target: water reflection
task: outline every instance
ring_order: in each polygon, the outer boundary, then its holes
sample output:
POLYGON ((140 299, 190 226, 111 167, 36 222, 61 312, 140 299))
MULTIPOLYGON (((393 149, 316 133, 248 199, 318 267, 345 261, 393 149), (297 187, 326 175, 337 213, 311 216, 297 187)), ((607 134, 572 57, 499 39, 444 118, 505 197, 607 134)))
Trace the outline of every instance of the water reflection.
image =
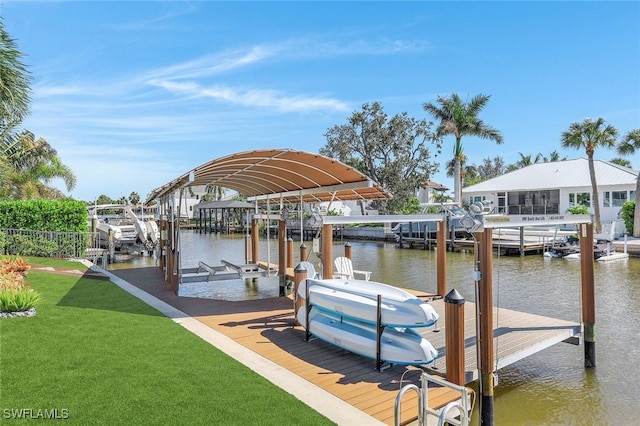
MULTIPOLYGON (((631 259, 617 262, 595 263, 596 303, 596 352, 597 368, 588 370, 583 367, 584 347, 567 344, 559 344, 505 367, 498 372, 499 384, 495 391, 495 424, 500 425, 560 425, 631 424, 640 412, 640 404, 637 399, 640 389, 640 348, 637 335, 640 328, 640 259, 631 259)), ((524 257, 493 256, 494 302, 496 306, 577 322, 581 320, 580 263, 531 255, 524 257)), ((372 271, 373 280, 413 289, 436 292, 436 251, 413 249, 400 249, 391 243, 351 241, 354 268, 372 271)), ((244 264, 244 236, 206 235, 185 231, 182 239, 183 267, 194 266, 201 260, 213 265, 219 265, 221 259, 244 264)), ((224 298, 229 299, 275 297, 278 293, 278 278, 261 278, 257 284, 240 280, 218 282, 181 289, 192 296, 224 298)), ((473 253, 447 253, 447 289, 455 288, 469 301, 474 301, 473 253)), ((260 260, 277 261, 277 241, 260 242, 260 260)), ((115 264, 110 267, 153 266, 153 257, 136 257, 127 263, 115 264)), ((343 255, 343 242, 335 241, 334 256, 343 255)), ((299 261, 298 250, 300 242, 295 242, 294 262, 299 261)), ((312 254, 310 260, 319 268, 319 258, 312 254)), ((499 316, 495 326, 500 327, 499 316)))

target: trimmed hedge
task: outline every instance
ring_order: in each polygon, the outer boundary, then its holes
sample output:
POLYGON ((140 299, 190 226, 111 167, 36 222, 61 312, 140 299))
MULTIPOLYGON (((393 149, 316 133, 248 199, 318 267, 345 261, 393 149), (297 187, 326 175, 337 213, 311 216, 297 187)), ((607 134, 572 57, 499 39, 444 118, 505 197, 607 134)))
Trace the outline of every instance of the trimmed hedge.
POLYGON ((70 232, 88 232, 88 217, 87 208, 85 202, 69 199, 62 200, 40 200, 8 201, 0 202, 0 228, 45 231, 70 232))

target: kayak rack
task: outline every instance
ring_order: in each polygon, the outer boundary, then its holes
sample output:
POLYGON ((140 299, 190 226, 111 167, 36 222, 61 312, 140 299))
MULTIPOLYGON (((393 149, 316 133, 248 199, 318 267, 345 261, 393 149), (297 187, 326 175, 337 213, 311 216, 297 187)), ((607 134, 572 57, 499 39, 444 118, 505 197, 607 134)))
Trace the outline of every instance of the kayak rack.
POLYGON ((397 426, 401 425, 401 402, 403 397, 407 392, 412 390, 416 392, 418 396, 418 426, 423 426, 428 424, 428 416, 431 415, 438 417, 438 425, 452 424, 459 426, 469 426, 471 407, 469 393, 467 388, 447 381, 442 378, 422 372, 421 378, 422 386, 422 390, 414 384, 410 384, 403 386, 396 397, 394 409, 394 425, 397 426), (440 386, 447 387, 456 391, 460 392, 460 399, 449 403, 440 409, 434 409, 429 407, 429 384, 430 382, 440 386), (459 413, 459 418, 452 417, 449 412, 455 408, 459 413))
MULTIPOLYGON (((378 294, 377 299, 376 336, 376 371, 381 372, 391 367, 391 364, 387 364, 384 360, 381 359, 381 340, 385 325, 382 324, 382 295, 378 294)), ((310 303, 310 287, 307 283, 305 287, 305 341, 309 342, 311 335, 309 324, 310 319, 309 318, 310 312, 314 305, 310 303)))

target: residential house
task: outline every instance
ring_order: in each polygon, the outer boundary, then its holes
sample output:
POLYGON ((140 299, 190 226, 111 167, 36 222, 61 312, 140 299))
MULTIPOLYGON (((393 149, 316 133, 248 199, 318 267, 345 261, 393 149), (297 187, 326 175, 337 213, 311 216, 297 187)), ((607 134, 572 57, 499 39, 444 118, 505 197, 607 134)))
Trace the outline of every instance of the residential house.
MULTIPOLYGON (((469 204, 480 201, 490 205, 492 213, 501 213, 510 215, 545 214, 564 214, 568 209, 577 204, 585 205, 593 215, 594 214, 592 188, 587 158, 580 158, 572 160, 534 164, 486 181, 462 189, 464 203, 469 204)), ((607 161, 594 160, 596 179, 599 195, 601 220, 603 225, 618 221, 622 205, 627 201, 635 199, 636 182, 639 172, 607 161)), ((623 232, 623 225, 616 225, 616 233, 623 232)))

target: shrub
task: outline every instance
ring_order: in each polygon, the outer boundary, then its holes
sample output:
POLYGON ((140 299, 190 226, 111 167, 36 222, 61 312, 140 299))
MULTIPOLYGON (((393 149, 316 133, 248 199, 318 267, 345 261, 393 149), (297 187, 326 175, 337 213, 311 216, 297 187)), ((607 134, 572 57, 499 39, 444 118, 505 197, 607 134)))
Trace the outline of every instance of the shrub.
POLYGON ((27 310, 34 307, 40 300, 40 295, 31 289, 23 288, 19 290, 0 290, 0 312, 19 312, 27 310))
POLYGON ((586 215, 590 214, 587 207, 583 205, 579 204, 577 204, 568 209, 567 210, 566 212, 570 214, 582 215, 586 215))
POLYGON ((22 273, 16 272, 9 272, 0 274, 0 290, 18 290, 29 287, 27 282, 26 282, 22 273))
POLYGON ((17 257, 13 258, 8 258, 0 260, 0 275, 6 273, 13 272, 17 272, 25 275, 30 268, 28 264, 24 259, 17 257))
POLYGON ((31 289, 25 277, 29 267, 28 263, 24 259, 18 258, 5 258, 0 261, 0 312, 22 312, 34 307, 39 302, 40 298, 39 294, 31 289))
POLYGON ((633 228, 635 212, 635 205, 636 201, 634 200, 624 202, 620 215, 624 222, 627 233, 633 234, 633 228))

